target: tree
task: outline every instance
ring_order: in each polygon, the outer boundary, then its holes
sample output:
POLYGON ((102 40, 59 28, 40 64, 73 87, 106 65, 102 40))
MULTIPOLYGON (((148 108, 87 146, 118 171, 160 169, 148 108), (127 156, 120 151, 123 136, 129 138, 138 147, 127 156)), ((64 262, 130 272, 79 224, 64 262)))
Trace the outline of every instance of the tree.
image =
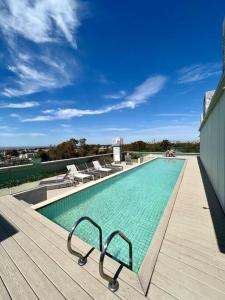
POLYGON ((163 140, 160 144, 162 148, 163 152, 164 151, 168 150, 171 146, 171 144, 169 140, 163 140))
POLYGON ((39 149, 37 154, 37 158, 39 158, 43 161, 48 161, 49 159, 49 153, 40 149, 39 149))
POLYGON ((58 145, 57 146, 55 150, 56 158, 57 159, 61 159, 72 158, 78 156, 77 153, 77 146, 79 142, 75 139, 73 138, 69 140, 58 145))
POLYGON ((86 156, 88 151, 88 145, 86 143, 87 140, 85 138, 81 138, 79 141, 79 155, 82 156, 86 156))
POLYGON ((19 157, 17 156, 19 156, 19 152, 15 149, 11 149, 13 150, 8 150, 6 151, 6 155, 11 156, 19 157))

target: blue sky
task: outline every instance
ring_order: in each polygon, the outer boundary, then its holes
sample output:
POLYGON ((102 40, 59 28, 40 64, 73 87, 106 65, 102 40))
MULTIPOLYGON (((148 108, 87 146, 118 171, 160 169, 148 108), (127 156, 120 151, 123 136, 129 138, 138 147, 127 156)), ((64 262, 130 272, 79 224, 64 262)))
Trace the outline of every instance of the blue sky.
POLYGON ((0 0, 0 69, 1 73, 0 92, 0 146, 43 145, 55 144, 73 137, 86 137, 89 143, 111 143, 112 136, 123 136, 126 142, 138 140, 152 141, 167 138, 173 140, 198 140, 198 129, 204 91, 215 89, 221 76, 222 64, 222 25, 225 9, 225 1, 171 1, 129 0, 117 1, 97 0, 91 1, 63 0, 40 0, 36 1, 22 0, 0 0))

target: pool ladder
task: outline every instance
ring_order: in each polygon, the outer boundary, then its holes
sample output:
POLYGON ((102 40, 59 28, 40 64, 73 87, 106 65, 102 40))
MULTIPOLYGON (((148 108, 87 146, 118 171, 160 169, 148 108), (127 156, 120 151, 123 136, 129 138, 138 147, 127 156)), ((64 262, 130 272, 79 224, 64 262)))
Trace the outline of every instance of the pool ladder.
POLYGON ((67 240, 67 247, 69 252, 79 258, 78 263, 81 266, 86 265, 88 257, 96 247, 92 247, 85 256, 73 249, 71 244, 72 242, 72 237, 77 227, 81 222, 86 221, 90 222, 93 226, 97 228, 99 232, 99 248, 101 252, 99 262, 99 270, 100 276, 104 279, 108 281, 108 288, 113 292, 117 291, 119 287, 118 277, 124 266, 128 268, 128 269, 132 270, 132 243, 122 232, 118 230, 111 233, 107 239, 103 247, 102 246, 102 230, 100 226, 90 218, 86 216, 79 218, 73 226, 67 240), (129 263, 127 264, 114 257, 114 256, 107 252, 108 247, 112 240, 117 234, 128 244, 129 248, 129 263), (104 272, 104 264, 105 254, 120 263, 120 265, 116 272, 114 276, 112 277, 104 272))

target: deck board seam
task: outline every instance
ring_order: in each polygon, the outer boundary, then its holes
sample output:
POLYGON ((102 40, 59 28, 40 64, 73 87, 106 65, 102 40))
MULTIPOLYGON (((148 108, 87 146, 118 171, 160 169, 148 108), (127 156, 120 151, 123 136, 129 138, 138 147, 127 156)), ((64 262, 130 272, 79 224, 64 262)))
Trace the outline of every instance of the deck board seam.
MULTIPOLYGON (((207 276, 211 276, 215 278, 223 283, 223 280, 221 280, 216 277, 212 275, 202 271, 203 270, 200 270, 195 267, 185 263, 184 261, 181 261, 176 258, 172 257, 171 256, 164 253, 161 254, 164 255, 172 259, 173 260, 178 261, 178 262, 187 266, 193 269, 197 270, 197 271, 207 275, 207 276)), ((225 291, 219 290, 220 289, 213 287, 215 286, 210 285, 206 282, 204 282, 201 280, 200 280, 186 272, 184 272, 181 270, 180 272, 193 279, 204 284, 213 289, 224 294, 225 296, 225 291)))
MULTIPOLYGON (((196 249, 191 247, 192 246, 187 246, 167 238, 165 240, 169 241, 169 242, 185 248, 199 252, 204 253, 204 255, 211 256, 215 257, 216 256, 213 256, 213 252, 212 254, 213 250, 209 248, 206 249, 210 251, 208 252, 204 252, 204 249, 207 247, 203 247, 203 246, 199 244, 184 238, 183 239, 188 242, 191 243, 197 244, 196 245, 201 247, 202 249, 200 250, 198 249, 197 251, 196 249), (203 251, 201 250, 203 249, 203 251)), ((217 257, 215 258, 219 261, 220 261, 224 263, 225 263, 225 260, 224 259, 220 257, 217 257)), ((220 252, 213 251, 216 252, 216 254, 220 254, 220 252)), ((225 269, 223 269, 221 270, 225 270, 225 269)))
MULTIPOLYGON (((167 294, 168 294, 175 299, 179 300, 179 298, 178 298, 170 293, 171 292, 166 291, 165 289, 154 283, 151 283, 152 285, 157 287, 157 288, 161 290, 167 294)), ((147 297, 147 298, 151 300, 151 298, 147 297)))
POLYGON ((6 286, 4 281, 1 275, 0 276, 0 280, 5 288, 6 291, 10 299, 12 299, 12 298, 8 289, 7 286, 6 286))
MULTIPOLYGON (((192 290, 181 283, 176 281, 177 280, 172 279, 164 274, 157 270, 157 271, 154 272, 157 273, 161 276, 166 278, 170 281, 173 282, 178 285, 182 287, 183 289, 188 291, 197 296, 202 297, 200 298, 211 300, 210 298, 200 295, 198 292, 192 290)), ((171 291, 170 293, 173 297, 177 298, 177 296, 173 294, 171 294, 171 291)), ((151 283, 156 285, 156 283, 154 283, 154 276, 153 278, 153 282, 151 283)), ((178 299, 182 299, 181 295, 178 299)), ((168 291, 165 292, 169 293, 168 291)))
MULTIPOLYGON (((205 261, 203 261, 190 255, 182 253, 183 256, 190 258, 193 260, 197 261, 201 263, 209 266, 214 268, 225 272, 225 270, 218 267, 214 265, 210 264, 205 261)), ((161 251, 161 253, 162 253, 181 262, 183 262, 183 259, 182 261, 175 257, 169 254, 164 252, 165 251, 161 251)), ((214 275, 212 275, 210 274, 205 272, 205 273, 214 277, 220 280, 221 281, 225 282, 225 278, 223 279, 220 278, 214 275)), ((190 267, 194 267, 190 264, 186 264, 189 265, 190 267)), ((202 272, 203 272, 203 271, 197 268, 195 269, 197 269, 202 272)))
MULTIPOLYGON (((36 297, 37 299, 41 299, 39 297, 34 290, 30 284, 27 280, 26 278, 18 267, 17 265, 11 257, 10 255, 2 244, 1 242, 0 245, 0 246, 5 253, 9 258, 22 277, 32 291, 36 297)), ((8 289, 3 279, 3 282, 7 289, 8 291, 8 289)), ((12 299, 11 295, 10 293, 10 296, 12 299)))

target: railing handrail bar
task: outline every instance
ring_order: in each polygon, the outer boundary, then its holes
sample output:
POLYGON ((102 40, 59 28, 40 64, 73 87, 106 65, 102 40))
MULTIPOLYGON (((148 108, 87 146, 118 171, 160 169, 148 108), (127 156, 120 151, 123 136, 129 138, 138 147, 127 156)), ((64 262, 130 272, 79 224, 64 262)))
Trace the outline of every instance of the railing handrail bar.
POLYGON ((132 255, 132 244, 131 242, 121 231, 117 230, 110 234, 110 235, 107 239, 103 247, 103 249, 100 256, 99 265, 99 272, 101 277, 109 282, 108 286, 111 291, 115 292, 119 288, 119 284, 117 280, 117 279, 119 275, 122 270, 123 266, 127 266, 131 271, 133 266, 132 255), (129 264, 121 263, 114 276, 115 277, 112 277, 104 272, 104 259, 106 254, 107 256, 107 249, 109 245, 112 240, 116 235, 118 235, 124 240, 128 243, 129 247, 129 264))
POLYGON ((87 262, 87 258, 95 248, 96 247, 91 248, 89 252, 84 256, 80 253, 72 248, 71 243, 74 232, 79 224, 85 220, 89 222, 98 229, 99 233, 99 248, 101 252, 102 250, 102 230, 100 226, 89 217, 87 216, 83 216, 85 217, 82 217, 74 223, 74 224, 69 234, 67 241, 67 248, 70 253, 78 257, 79 257, 78 264, 82 266, 87 262))

